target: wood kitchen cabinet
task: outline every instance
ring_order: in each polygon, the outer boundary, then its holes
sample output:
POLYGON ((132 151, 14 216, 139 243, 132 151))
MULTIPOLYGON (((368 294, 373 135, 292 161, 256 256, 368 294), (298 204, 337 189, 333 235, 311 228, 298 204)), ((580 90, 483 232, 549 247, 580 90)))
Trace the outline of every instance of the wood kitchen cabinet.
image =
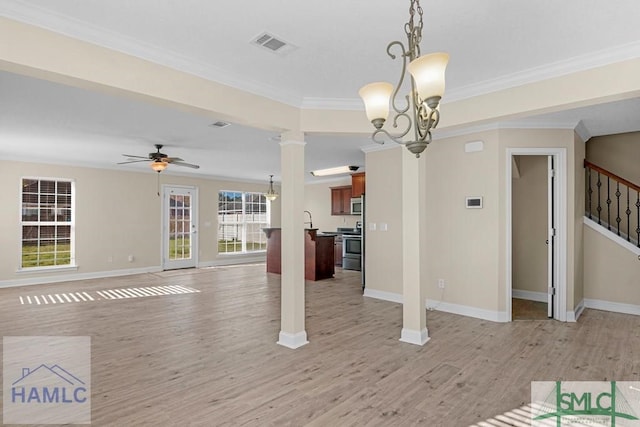
POLYGON ((342 186, 338 187, 331 187, 331 215, 350 215, 351 206, 352 188, 351 186, 342 186))
POLYGON ((351 174, 352 180, 352 196, 350 197, 356 198, 361 197, 365 192, 365 172, 360 172, 351 174))

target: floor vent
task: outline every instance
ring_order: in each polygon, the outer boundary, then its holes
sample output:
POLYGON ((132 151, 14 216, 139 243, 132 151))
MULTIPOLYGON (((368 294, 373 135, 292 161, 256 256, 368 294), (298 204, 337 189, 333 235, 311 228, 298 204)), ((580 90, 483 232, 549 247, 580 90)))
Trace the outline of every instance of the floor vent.
POLYGON ((281 55, 285 55, 291 52, 297 48, 297 47, 271 34, 267 33, 263 33, 256 37, 252 40, 252 44, 263 48, 273 53, 281 55))

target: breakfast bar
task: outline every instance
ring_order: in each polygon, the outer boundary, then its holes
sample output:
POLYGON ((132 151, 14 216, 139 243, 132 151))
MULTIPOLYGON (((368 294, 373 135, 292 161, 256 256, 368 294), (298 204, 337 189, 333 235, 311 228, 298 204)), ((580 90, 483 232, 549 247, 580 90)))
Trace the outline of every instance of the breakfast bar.
MULTIPOLYGON (((328 235, 318 234, 317 229, 304 229, 305 273, 305 280, 315 281, 334 277, 335 272, 334 259, 334 235, 328 235)), ((277 274, 281 274, 281 228, 263 228, 267 238, 267 272, 277 274)))

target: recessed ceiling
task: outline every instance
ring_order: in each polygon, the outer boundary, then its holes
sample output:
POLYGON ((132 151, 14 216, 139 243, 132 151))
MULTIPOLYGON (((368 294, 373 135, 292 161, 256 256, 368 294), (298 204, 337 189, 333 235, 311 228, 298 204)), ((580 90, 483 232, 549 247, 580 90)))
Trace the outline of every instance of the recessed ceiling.
MULTIPOLYGON (((403 26, 408 17, 408 1, 285 0, 276 3, 192 0, 188 4, 150 0, 2 0, 0 15, 39 26, 300 107, 322 104, 357 109, 362 108, 356 92, 365 83, 378 80, 396 81, 400 64, 387 58, 385 49, 390 40, 404 40, 403 26), (257 48, 252 41, 265 32, 296 47, 285 56, 257 48)), ((200 174, 248 180, 266 180, 269 174, 279 177, 280 154, 275 132, 253 129, 236 124, 220 129, 209 126, 220 118, 199 116, 170 108, 4 73, 0 75, 0 134, 3 158, 39 157, 41 161, 80 163, 105 167, 121 160, 120 154, 149 153, 156 142, 166 145, 164 152, 201 165, 200 174)), ((448 51, 452 57, 447 71, 447 91, 443 102, 640 56, 640 34, 637 30, 640 3, 636 0, 618 0, 613 8, 610 3, 592 0, 541 0, 534 2, 487 0, 473 5, 464 0, 423 1, 425 28, 422 45, 423 52, 448 51)), ((591 136, 640 130, 637 118, 640 111, 637 99, 517 120, 535 125, 583 121, 591 136)), ((360 147, 371 143, 367 136, 306 135, 306 170, 365 163, 360 147)), ((123 167, 142 168, 147 166, 134 164, 123 167)))

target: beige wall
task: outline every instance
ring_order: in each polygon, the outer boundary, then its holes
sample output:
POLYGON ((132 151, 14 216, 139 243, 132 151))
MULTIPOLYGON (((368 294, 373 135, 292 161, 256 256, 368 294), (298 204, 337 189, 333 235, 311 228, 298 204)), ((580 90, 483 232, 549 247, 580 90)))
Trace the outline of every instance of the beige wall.
MULTIPOLYGON (((360 219, 360 216, 342 215, 331 215, 331 187, 351 185, 351 176, 346 176, 335 180, 314 184, 309 184, 305 185, 305 190, 304 209, 311 212, 313 220, 313 226, 321 231, 335 231, 339 227, 355 227, 355 222, 360 219)), ((308 221, 308 217, 305 213, 304 221, 308 221)))
POLYGON ((498 311, 499 249, 499 195, 502 190, 499 186, 498 132, 493 131, 482 133, 438 140, 429 145, 425 153, 426 177, 424 188, 426 192, 427 208, 425 216, 426 232, 423 256, 427 266, 424 281, 429 299, 441 300, 441 292, 437 287, 438 278, 446 280, 442 301, 494 311, 498 311), (483 209, 466 209, 464 199, 469 196, 483 196, 483 209), (484 141, 484 150, 480 152, 465 153, 465 143, 478 140, 484 141))
MULTIPOLYGON (((39 278, 54 277, 59 273, 47 272, 37 273, 17 272, 20 264, 21 240, 19 223, 20 181, 23 176, 64 178, 75 180, 76 196, 76 221, 75 228, 77 273, 64 271, 64 274, 86 274, 136 269, 155 268, 161 266, 161 199, 157 195, 157 176, 151 172, 136 172, 4 161, 0 161, 0 179, 3 197, 0 213, 0 239, 3 249, 3 258, 0 264, 0 281, 39 278), (129 254, 134 256, 134 262, 127 261, 129 254)), ((199 187, 199 263, 211 264, 230 257, 217 255, 217 196, 219 190, 266 191, 268 185, 182 177, 162 173, 159 184, 187 185, 199 187)), ((273 225, 279 225, 280 209, 278 199, 272 205, 272 218, 276 219, 273 225)))
POLYGON ((400 173, 401 163, 401 147, 397 146, 386 150, 367 152, 365 160, 367 173, 366 178, 366 223, 362 226, 367 227, 365 249, 366 287, 371 290, 402 294, 402 210, 401 177, 400 173), (387 224, 387 231, 380 231, 380 224, 387 224), (376 231, 370 229, 370 224, 376 224, 376 231))
MULTIPOLYGON (((586 150, 586 145, 578 135, 574 133, 574 166, 575 170, 574 175, 574 210, 573 214, 574 222, 573 226, 574 246, 574 254, 573 252, 574 264, 573 297, 573 310, 584 300, 584 281, 585 277, 584 266, 585 266, 584 255, 585 245, 583 235, 584 226, 583 222, 585 199, 584 162, 586 150)), ((569 300, 572 294, 568 294, 569 300)))
POLYGON ((640 132, 634 132, 632 133, 618 134, 591 138, 586 144, 586 158, 591 162, 610 171, 617 175, 634 183, 640 185, 640 132))
POLYGON ((638 279, 640 272, 640 263, 638 255, 607 238, 589 227, 584 226, 584 298, 593 299, 640 306, 640 293, 638 289, 638 279))
POLYGON ((546 243, 548 230, 548 211, 547 156, 516 156, 519 173, 519 178, 513 178, 512 191, 512 289, 542 293, 547 294, 548 272, 548 247, 546 243))

